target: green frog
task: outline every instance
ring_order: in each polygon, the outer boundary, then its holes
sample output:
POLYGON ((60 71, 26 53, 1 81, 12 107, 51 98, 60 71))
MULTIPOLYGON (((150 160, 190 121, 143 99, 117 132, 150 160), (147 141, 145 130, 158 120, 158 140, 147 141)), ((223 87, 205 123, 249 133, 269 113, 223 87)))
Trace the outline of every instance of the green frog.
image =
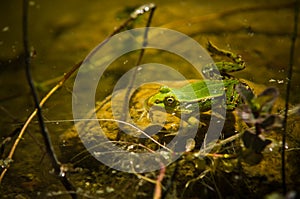
POLYGON ((203 75, 208 79, 204 80, 200 80, 189 84, 180 88, 171 88, 167 86, 162 86, 159 91, 159 92, 149 97, 145 102, 145 108, 148 112, 152 106, 153 107, 165 109, 167 113, 175 114, 177 117, 181 114, 190 114, 194 112, 205 112, 210 110, 213 103, 219 103, 218 98, 224 98, 225 94, 226 104, 226 110, 232 110, 241 102, 241 98, 235 89, 236 85, 244 83, 230 75, 228 73, 241 70, 245 68, 245 63, 240 56, 228 51, 223 50, 218 48, 210 42, 208 42, 208 49, 211 53, 223 56, 225 56, 232 61, 215 62, 215 68, 210 65, 204 66, 202 70, 203 75), (215 73, 218 68, 219 73, 215 73))

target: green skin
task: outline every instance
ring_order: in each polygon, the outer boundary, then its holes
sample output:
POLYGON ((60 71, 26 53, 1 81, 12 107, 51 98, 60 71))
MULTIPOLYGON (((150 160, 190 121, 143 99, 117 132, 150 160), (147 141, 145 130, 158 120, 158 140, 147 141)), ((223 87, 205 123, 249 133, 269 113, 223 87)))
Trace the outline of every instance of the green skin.
POLYGON ((226 94, 226 110, 232 110, 241 102, 241 98, 235 89, 236 85, 241 83, 238 79, 234 78, 227 73, 241 70, 245 68, 244 63, 240 56, 234 54, 230 52, 219 49, 209 42, 208 45, 208 50, 212 53, 224 56, 226 56, 234 62, 217 62, 216 65, 222 76, 216 74, 214 68, 210 66, 204 66, 202 72, 205 76, 211 80, 200 80, 196 82, 187 85, 181 88, 170 88, 166 86, 162 86, 159 92, 155 94, 148 98, 145 102, 146 109, 148 110, 152 107, 163 108, 169 113, 175 113, 176 115, 185 114, 190 114, 197 110, 196 106, 200 112, 204 112, 210 110, 213 102, 216 102, 216 100, 212 100, 225 95, 226 94))

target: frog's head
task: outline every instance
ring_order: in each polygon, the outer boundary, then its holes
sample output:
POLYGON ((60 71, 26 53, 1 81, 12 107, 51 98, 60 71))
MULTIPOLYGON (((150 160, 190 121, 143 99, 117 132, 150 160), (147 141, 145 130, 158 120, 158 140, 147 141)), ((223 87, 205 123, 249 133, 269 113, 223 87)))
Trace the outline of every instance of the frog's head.
POLYGON ((166 86, 162 86, 159 92, 149 97, 145 102, 146 107, 148 110, 152 107, 156 108, 160 108, 164 109, 168 112, 171 113, 175 112, 176 108, 179 106, 179 102, 176 97, 175 95, 170 88, 166 86))

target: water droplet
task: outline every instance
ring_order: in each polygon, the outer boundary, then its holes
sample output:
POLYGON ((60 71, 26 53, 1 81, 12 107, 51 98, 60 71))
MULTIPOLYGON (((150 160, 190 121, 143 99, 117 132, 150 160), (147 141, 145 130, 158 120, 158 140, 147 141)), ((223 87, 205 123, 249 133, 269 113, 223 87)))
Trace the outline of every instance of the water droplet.
POLYGON ((270 79, 269 82, 271 83, 272 82, 276 82, 276 80, 274 79, 270 79))
POLYGON ((2 28, 2 32, 6 32, 9 31, 10 27, 9 29, 9 26, 4 26, 6 27, 2 28))
POLYGON ((33 1, 29 1, 29 6, 34 6, 35 4, 35 2, 33 1))
POLYGON ((283 84, 284 82, 284 80, 277 80, 278 85, 279 84, 283 84))

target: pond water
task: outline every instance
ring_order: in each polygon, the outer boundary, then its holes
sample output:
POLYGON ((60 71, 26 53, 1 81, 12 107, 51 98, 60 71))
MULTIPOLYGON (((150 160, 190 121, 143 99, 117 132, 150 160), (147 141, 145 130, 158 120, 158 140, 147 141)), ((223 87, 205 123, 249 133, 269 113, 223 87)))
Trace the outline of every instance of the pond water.
MULTIPOLYGON (((260 90, 268 86, 278 87, 280 94, 280 98, 284 99, 286 92, 287 75, 290 58, 291 37, 293 33, 294 15, 294 1, 272 0, 257 1, 221 0, 210 1, 206 0, 181 0, 177 1, 165 0, 163 1, 152 1, 157 6, 150 26, 172 29, 187 35, 206 47, 208 40, 220 48, 239 54, 245 60, 246 66, 244 70, 234 73, 234 76, 257 84, 260 90)), ((39 87, 39 97, 44 96, 55 83, 77 63, 85 58, 91 51, 128 18, 131 11, 149 1, 101 1, 93 0, 87 1, 79 0, 49 1, 31 0, 29 4, 29 21, 28 25, 30 48, 34 54, 31 67, 34 80, 39 87)), ((24 57, 22 41, 22 2, 15 0, 2 2, 0 10, 0 104, 0 137, 6 137, 26 120, 34 108, 33 102, 25 76, 24 65, 24 57)), ((43 141, 39 131, 38 124, 34 118, 15 153, 12 164, 3 180, 0 190, 4 198, 28 198, 45 197, 47 194, 65 190, 58 180, 49 172, 51 169, 50 162, 45 152, 43 141)), ((59 137, 69 128, 73 127, 72 102, 72 92, 75 74, 49 100, 43 108, 44 117, 53 141, 55 150, 60 154, 59 145, 59 137)), ((100 101, 110 94, 119 78, 137 62, 138 53, 133 53, 119 58, 111 65, 100 80, 95 101, 100 101)), ((187 79, 199 78, 199 74, 195 74, 186 61, 167 52, 161 52, 146 50, 142 63, 158 63, 167 65, 178 71, 187 79)), ((296 40, 290 103, 294 106, 300 102, 299 84, 300 72, 300 50, 299 32, 296 40)), ((156 76, 159 80, 172 79, 167 71, 158 74, 154 66, 148 76, 156 76)), ((145 27, 148 15, 147 13, 135 21, 130 28, 137 27, 145 27)), ((124 197, 121 193, 113 194, 111 184, 104 191, 109 198, 124 197)), ((82 181, 87 189, 92 189, 88 183, 93 176, 88 176, 82 181)), ((8 154, 12 141, 5 145, 2 158, 8 154)), ((121 179, 125 178, 107 169, 107 177, 113 176, 121 179)), ((134 188, 125 184, 126 189, 138 189, 138 185, 134 188)), ((68 198, 69 194, 61 194, 59 198, 68 198)), ((188 196, 196 198, 205 193, 198 194, 188 196)), ((152 185, 144 190, 153 192, 152 185)), ((99 190, 99 195, 89 195, 96 198, 102 195, 99 190)), ((135 198, 143 198, 143 195, 135 195, 135 198)), ((144 198, 152 198, 151 193, 144 198)), ((263 190, 260 194, 269 194, 263 190)))

